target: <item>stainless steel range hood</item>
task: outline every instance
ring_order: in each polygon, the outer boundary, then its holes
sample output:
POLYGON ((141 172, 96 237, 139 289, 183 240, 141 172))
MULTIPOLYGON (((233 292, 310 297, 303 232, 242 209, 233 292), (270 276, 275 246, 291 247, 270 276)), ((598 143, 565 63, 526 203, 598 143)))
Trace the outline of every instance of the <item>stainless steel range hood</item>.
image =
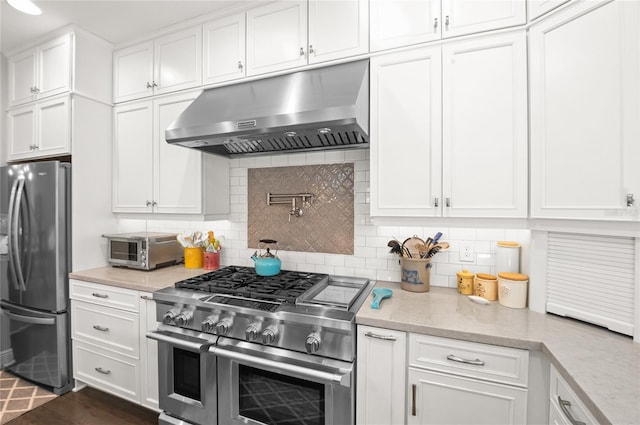
POLYGON ((285 152, 368 147, 369 111, 369 60, 362 60, 227 86, 205 90, 166 130, 165 135, 168 143, 199 149, 206 152, 230 157, 285 152))

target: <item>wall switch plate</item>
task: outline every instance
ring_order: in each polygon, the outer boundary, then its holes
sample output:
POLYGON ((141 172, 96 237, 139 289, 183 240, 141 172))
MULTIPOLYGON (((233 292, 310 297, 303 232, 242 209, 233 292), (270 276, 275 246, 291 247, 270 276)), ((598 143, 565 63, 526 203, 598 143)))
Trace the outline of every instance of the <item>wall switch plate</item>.
POLYGON ((474 260, 474 255, 473 242, 469 241, 463 241, 460 245, 459 259, 463 262, 473 262, 474 260))

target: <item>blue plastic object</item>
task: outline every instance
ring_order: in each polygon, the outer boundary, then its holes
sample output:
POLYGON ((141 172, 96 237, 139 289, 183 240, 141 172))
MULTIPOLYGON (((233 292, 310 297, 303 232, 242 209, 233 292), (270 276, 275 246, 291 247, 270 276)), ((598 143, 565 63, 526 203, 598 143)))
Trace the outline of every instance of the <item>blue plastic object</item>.
POLYGON ((374 309, 379 309, 381 301, 386 298, 390 298, 394 292, 390 289, 386 288, 374 288, 372 292, 374 296, 374 298, 371 304, 371 308, 374 309))

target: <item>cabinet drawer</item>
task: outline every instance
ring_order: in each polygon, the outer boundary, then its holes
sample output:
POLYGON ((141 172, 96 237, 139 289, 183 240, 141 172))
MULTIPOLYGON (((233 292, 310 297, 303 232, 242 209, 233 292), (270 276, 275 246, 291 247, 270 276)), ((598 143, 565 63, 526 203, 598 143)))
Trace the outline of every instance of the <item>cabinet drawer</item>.
POLYGON ((125 358, 116 354, 106 352, 96 347, 77 341, 73 341, 73 346, 74 378, 86 383, 97 388, 122 397, 137 403, 139 403, 139 385, 137 371, 138 365, 138 361, 125 358))
POLYGON ((70 298, 72 299, 96 303, 101 305, 135 312, 139 312, 139 306, 137 292, 132 290, 76 280, 70 280, 70 298))
POLYGON ((79 301, 72 300, 72 338, 86 342, 135 358, 139 358, 139 318, 138 314, 79 301))
POLYGON ((525 350, 504 347, 417 334, 409 334, 409 358, 410 366, 418 367, 491 381, 526 387, 528 382, 528 366, 529 352, 525 350))
POLYGON ((573 424, 577 421, 582 422, 588 425, 599 423, 592 415, 555 368, 551 365, 550 372, 550 414, 550 420, 558 420, 558 415, 561 419, 561 424, 572 424, 569 414, 574 420, 573 424), (563 401, 564 406, 561 406, 559 398, 563 401))

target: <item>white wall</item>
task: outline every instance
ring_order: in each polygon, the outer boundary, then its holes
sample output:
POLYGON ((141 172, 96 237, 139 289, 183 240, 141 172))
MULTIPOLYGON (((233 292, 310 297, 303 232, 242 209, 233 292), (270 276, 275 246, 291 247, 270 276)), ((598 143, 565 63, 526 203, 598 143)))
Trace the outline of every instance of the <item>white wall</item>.
POLYGON ((119 231, 138 231, 185 232, 214 230, 216 235, 224 238, 221 262, 225 265, 238 265, 253 266, 250 257, 256 247, 247 248, 247 168, 328 163, 353 162, 355 171, 355 215, 354 256, 345 255, 293 252, 282 252, 278 254, 283 263, 283 269, 324 273, 336 275, 356 276, 379 280, 400 281, 400 268, 397 255, 388 253, 387 241, 395 237, 400 241, 415 235, 425 239, 439 231, 444 234, 441 240, 450 242, 451 248, 434 256, 430 285, 456 287, 456 272, 464 267, 470 271, 495 274, 495 261, 496 243, 499 239, 521 242, 521 272, 529 272, 528 255, 530 231, 525 229, 487 228, 485 223, 482 228, 456 227, 435 227, 432 219, 413 220, 412 225, 376 225, 369 215, 369 150, 347 150, 267 156, 231 160, 231 220, 203 222, 121 219, 119 231), (475 262, 459 262, 458 251, 461 241, 472 241, 475 253, 475 262))

